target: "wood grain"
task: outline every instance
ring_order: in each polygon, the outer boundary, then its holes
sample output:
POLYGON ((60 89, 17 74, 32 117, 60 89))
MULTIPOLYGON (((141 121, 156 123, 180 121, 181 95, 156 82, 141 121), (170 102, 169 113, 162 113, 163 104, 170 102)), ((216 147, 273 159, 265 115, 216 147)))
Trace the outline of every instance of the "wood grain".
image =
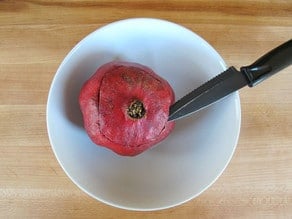
POLYGON ((51 150, 46 131, 45 113, 47 96, 51 81, 61 61, 74 45, 92 31, 110 22, 131 17, 151 17, 165 19, 181 24, 199 34, 214 46, 229 65, 239 66, 249 64, 264 53, 292 37, 292 2, 288 0, 271 1, 267 0, 247 1, 226 0, 220 1, 172 0, 168 1, 116 0, 81 1, 43 0, 29 0, 25 1, 1 0, 0 5, 0 169, 0 218, 161 218, 292 218, 292 91, 291 86, 292 80, 291 67, 252 89, 245 88, 240 92, 242 108, 242 126, 238 146, 233 159, 224 173, 214 185, 197 198, 180 206, 166 210, 149 212, 135 212, 122 210, 111 207, 92 199, 77 188, 67 177, 57 162, 51 150))

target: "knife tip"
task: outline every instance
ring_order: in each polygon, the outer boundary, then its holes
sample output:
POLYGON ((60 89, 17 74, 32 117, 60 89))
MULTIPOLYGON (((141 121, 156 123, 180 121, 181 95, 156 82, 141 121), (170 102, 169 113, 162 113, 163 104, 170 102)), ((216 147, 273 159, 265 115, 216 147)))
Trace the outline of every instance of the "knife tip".
POLYGON ((174 114, 170 114, 168 118, 168 122, 173 121, 179 118, 178 117, 177 115, 176 117, 176 113, 172 113, 174 114))

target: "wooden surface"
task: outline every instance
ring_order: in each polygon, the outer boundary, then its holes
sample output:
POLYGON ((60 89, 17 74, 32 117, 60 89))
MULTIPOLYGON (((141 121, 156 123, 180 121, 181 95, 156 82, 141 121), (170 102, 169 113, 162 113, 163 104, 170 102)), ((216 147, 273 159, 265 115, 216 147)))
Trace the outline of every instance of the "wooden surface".
POLYGON ((269 50, 292 37, 292 0, 225 1, 163 0, 138 1, 132 0, 126 1, 102 0, 98 1, 26 0, 1 0, 0 5, 0 151, 0 218, 7 218, 137 218, 292 218, 292 66, 252 89, 244 88, 240 93, 242 108, 242 127, 238 147, 232 160, 225 172, 214 185, 197 198, 180 206, 165 210, 152 212, 135 212, 117 209, 96 201, 81 191, 72 183, 61 169, 52 152, 47 136, 45 114, 47 96, 51 81, 61 61, 74 45, 88 34, 103 25, 116 20, 132 17, 150 17, 166 19, 188 27, 211 43, 223 57, 228 65, 240 66, 250 63, 269 50))

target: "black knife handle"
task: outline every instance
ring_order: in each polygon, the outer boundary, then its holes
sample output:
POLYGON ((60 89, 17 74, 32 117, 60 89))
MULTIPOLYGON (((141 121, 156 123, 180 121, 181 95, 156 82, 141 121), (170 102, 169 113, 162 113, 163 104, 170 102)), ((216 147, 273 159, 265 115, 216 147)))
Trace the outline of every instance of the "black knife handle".
POLYGON ((240 70, 242 72, 246 75, 249 81, 248 87, 253 87, 267 78, 278 72, 284 68, 287 67, 292 64, 292 39, 291 39, 267 53, 252 64, 248 66, 241 67, 240 70))

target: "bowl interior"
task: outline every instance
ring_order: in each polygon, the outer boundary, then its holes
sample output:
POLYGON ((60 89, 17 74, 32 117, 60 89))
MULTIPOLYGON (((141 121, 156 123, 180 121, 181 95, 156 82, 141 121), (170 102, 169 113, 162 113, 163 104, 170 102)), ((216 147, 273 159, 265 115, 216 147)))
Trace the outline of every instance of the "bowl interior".
POLYGON ((223 100, 189 117, 177 121, 175 129, 168 138, 153 148, 135 157, 122 157, 102 147, 98 147, 91 142, 82 126, 82 117, 78 103, 78 97, 81 86, 95 71, 100 65, 113 60, 119 60, 137 62, 151 68, 158 74, 166 79, 172 86, 178 99, 190 91, 225 69, 224 61, 214 49, 200 37, 183 27, 166 21, 153 19, 129 19, 107 25, 90 34, 74 47, 61 64, 55 76, 50 89, 47 107, 47 124, 50 141, 54 152, 61 166, 74 183, 84 191, 93 197, 105 203, 121 208, 135 210, 156 210, 170 207, 180 204, 197 196, 212 184, 223 171, 231 158, 237 143, 240 126, 240 105, 238 93, 232 94, 223 100))

